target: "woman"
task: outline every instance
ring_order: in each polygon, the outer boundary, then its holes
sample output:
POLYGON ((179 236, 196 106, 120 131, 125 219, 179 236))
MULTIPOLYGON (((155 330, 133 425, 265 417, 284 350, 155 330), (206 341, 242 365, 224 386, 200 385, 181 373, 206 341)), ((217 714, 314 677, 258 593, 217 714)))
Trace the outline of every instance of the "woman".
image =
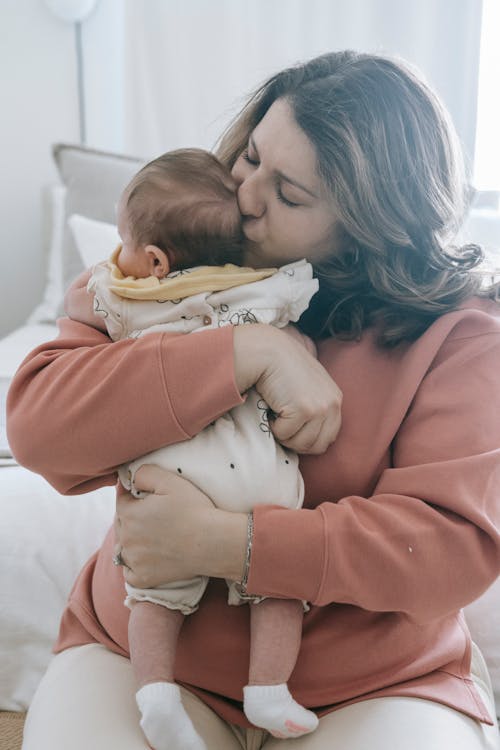
POLYGON ((281 442, 300 453, 307 498, 301 511, 262 506, 251 517, 214 510, 208 498, 180 477, 146 466, 136 478, 150 495, 139 503, 122 491, 118 492, 116 530, 82 572, 64 615, 56 655, 29 709, 24 748, 142 748, 127 649, 122 569, 111 564, 114 553, 132 585, 149 586, 202 574, 214 577, 199 611, 186 624, 179 646, 176 680, 184 684, 183 701, 208 748, 325 748, 490 749, 499 747, 488 675, 481 655, 471 643, 460 609, 487 588, 499 572, 500 540, 495 482, 500 466, 497 374, 500 363, 500 314, 491 291, 479 291, 479 276, 472 271, 482 255, 474 246, 453 250, 450 244, 465 209, 463 171, 453 132, 439 103, 423 83, 400 63, 378 57, 345 52, 329 54, 275 76, 255 95, 222 141, 218 154, 233 169, 247 241, 247 264, 269 266, 305 257, 314 264, 321 288, 300 326, 317 340, 319 362, 281 331, 257 325, 225 328, 196 337, 153 336, 111 344, 101 332, 62 320, 60 338, 33 353, 19 371, 10 394, 10 440, 19 461, 41 473, 62 492, 82 492, 115 481, 117 465, 165 444, 185 439, 236 404, 253 384, 277 414, 272 430, 281 442), (249 593, 308 600, 301 651, 290 685, 299 700, 321 716, 316 732, 289 742, 248 727, 240 708, 248 657, 247 608, 227 608, 222 577, 242 581, 249 593), (124 420, 121 400, 132 405, 124 420))

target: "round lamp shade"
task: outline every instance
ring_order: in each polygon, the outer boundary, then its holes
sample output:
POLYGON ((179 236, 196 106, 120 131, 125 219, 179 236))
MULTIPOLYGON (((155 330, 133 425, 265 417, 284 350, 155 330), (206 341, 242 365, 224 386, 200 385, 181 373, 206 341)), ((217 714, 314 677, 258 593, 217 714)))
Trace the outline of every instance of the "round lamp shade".
POLYGON ((54 15, 67 22, 74 23, 83 21, 92 11, 97 3, 97 0, 44 0, 45 4, 54 15))

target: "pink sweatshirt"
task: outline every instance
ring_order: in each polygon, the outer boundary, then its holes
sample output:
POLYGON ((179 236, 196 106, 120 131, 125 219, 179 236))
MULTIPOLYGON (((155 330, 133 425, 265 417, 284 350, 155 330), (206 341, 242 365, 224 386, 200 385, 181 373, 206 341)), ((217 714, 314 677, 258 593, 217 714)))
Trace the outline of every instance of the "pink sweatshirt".
MULTIPOLYGON (((255 510, 255 532, 248 589, 252 593, 309 600, 313 604, 304 621, 302 648, 289 687, 299 702, 322 713, 372 696, 414 696, 438 701, 488 723, 492 722, 470 678, 471 640, 460 609, 492 584, 500 570, 500 306, 474 299, 459 310, 441 317, 415 342, 392 350, 379 349, 368 331, 360 342, 320 341, 319 358, 343 391, 343 422, 339 437, 323 456, 304 456, 300 463, 306 486, 305 508, 296 511, 266 505, 255 510)), ((232 326, 194 336, 157 334, 111 344, 103 333, 63 318, 60 322, 60 337, 32 352, 18 371, 9 395, 9 440, 20 463, 41 474, 62 493, 75 494, 115 482, 117 465, 162 446, 189 437, 242 400, 233 383, 232 326)), ((225 582, 212 581, 197 613, 186 619, 179 644, 176 677, 229 721, 248 726, 240 707, 248 671, 248 608, 228 607, 225 582)), ((63 617, 55 650, 98 641, 119 654, 128 655, 127 624, 122 570, 112 565, 112 533, 86 565, 75 584, 63 617)))

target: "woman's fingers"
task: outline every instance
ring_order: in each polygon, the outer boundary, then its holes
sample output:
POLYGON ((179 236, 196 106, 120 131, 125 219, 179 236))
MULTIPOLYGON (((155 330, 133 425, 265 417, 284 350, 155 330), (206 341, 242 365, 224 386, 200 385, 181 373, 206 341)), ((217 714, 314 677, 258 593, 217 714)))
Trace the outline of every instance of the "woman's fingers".
POLYGON ((235 327, 235 378, 239 389, 253 385, 276 415, 272 428, 276 438, 285 445, 299 452, 322 453, 334 441, 340 428, 341 391, 325 369, 304 347, 296 336, 291 336, 271 326, 257 325, 235 327))
POLYGON ((138 469, 135 475, 134 482, 136 488, 143 492, 159 494, 165 494, 171 491, 175 488, 176 480, 182 481, 182 479, 154 464, 145 464, 138 469))
POLYGON ((325 414, 322 408, 312 414, 309 410, 296 412, 277 417, 271 421, 271 429, 276 439, 286 447, 300 453, 320 454, 325 452, 330 444, 334 442, 338 434, 341 424, 340 401, 338 406, 333 407, 325 414))
POLYGON ((324 453, 335 438, 337 432, 334 433, 330 424, 324 419, 317 419, 302 426, 292 435, 285 437, 279 437, 280 428, 279 419, 277 423, 272 425, 272 431, 278 441, 287 448, 301 454, 319 454, 324 453))
POLYGON ((278 419, 273 423, 271 428, 277 440, 286 447, 299 453, 306 454, 319 454, 324 453, 337 436, 340 426, 340 412, 338 418, 332 419, 318 417, 304 422, 298 421, 298 429, 291 435, 290 425, 283 420, 278 419))
POLYGON ((337 437, 341 423, 342 392, 318 362, 303 354, 299 363, 290 363, 291 373, 280 366, 272 371, 257 384, 257 388, 263 397, 277 415, 271 424, 273 433, 277 440, 286 446, 300 453, 323 453, 337 437))
POLYGON ((132 585, 149 588, 162 582, 187 579, 197 574, 200 568, 199 556, 206 530, 208 516, 213 513, 214 506, 210 499, 194 485, 182 477, 167 471, 155 465, 145 465, 138 470, 135 478, 137 487, 148 494, 138 500, 120 486, 117 493, 115 529, 116 538, 115 555, 120 554, 123 561, 126 581, 132 585))

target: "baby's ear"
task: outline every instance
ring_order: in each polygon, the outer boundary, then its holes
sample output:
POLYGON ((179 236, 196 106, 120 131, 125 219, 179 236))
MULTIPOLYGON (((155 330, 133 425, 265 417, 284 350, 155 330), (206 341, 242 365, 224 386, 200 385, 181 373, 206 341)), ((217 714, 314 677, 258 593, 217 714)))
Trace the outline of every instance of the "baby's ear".
POLYGON ((170 264, 168 256, 165 252, 155 245, 147 245, 145 248, 145 252, 149 262, 150 271, 150 275, 156 276, 157 278, 162 279, 170 273, 170 264))

